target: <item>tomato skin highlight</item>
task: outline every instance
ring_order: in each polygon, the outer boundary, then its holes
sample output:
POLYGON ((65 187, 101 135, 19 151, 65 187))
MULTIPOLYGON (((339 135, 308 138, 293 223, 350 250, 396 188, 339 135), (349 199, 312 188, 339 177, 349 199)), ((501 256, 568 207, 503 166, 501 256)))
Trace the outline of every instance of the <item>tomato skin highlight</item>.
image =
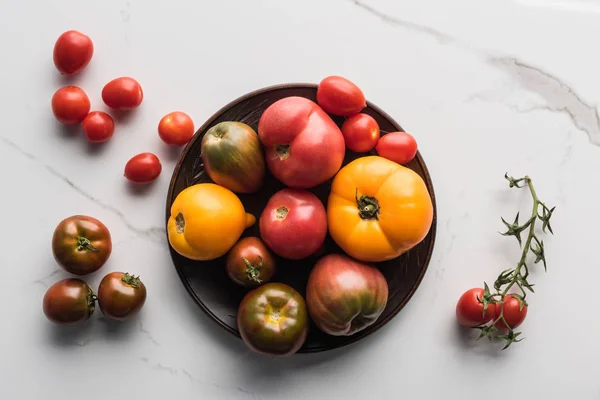
POLYGON ((82 125, 85 136, 88 141, 92 143, 100 143, 108 141, 113 136, 115 127, 113 118, 107 113, 100 111, 95 111, 90 113, 83 119, 82 125))
POLYGON ((55 43, 53 53, 53 59, 56 69, 63 75, 72 75, 77 73, 84 69, 89 64, 94 52, 94 48, 92 40, 86 35, 76 30, 69 30, 60 35, 55 43))
POLYGON ((162 168, 160 161, 157 156, 152 153, 146 152, 133 156, 127 163, 125 167, 124 176, 129 180, 135 183, 148 183, 154 181, 160 175, 162 168))
POLYGON ((43 311, 46 317, 53 323, 63 325, 77 325, 87 321, 94 312, 96 296, 91 288, 87 283, 80 279, 74 278, 67 278, 59 281, 52 285, 46 292, 43 299, 43 311))
POLYGON ((487 323, 494 318, 495 310, 495 304, 489 304, 484 316, 483 314, 483 303, 479 302, 478 299, 483 299, 484 293, 484 288, 472 288, 463 293, 459 299, 456 306, 456 317, 459 324, 465 327, 476 327, 487 323))
POLYGON ((131 318, 139 312, 145 303, 147 295, 147 291, 145 285, 138 278, 122 272, 113 272, 106 275, 100 283, 98 290, 98 304, 103 315, 112 320, 123 321, 131 318))
MULTIPOLYGON (((520 303, 518 299, 509 294, 507 294, 504 299, 503 317, 511 328, 514 329, 521 325, 527 316, 528 306, 524 305, 522 309, 520 309, 520 303)), ((504 321, 501 319, 495 323, 496 328, 501 332, 506 333, 508 329, 504 321)), ((494 319, 498 318, 501 311, 501 304, 496 304, 494 319)))
POLYGON ((359 112, 366 107, 366 102, 364 94, 357 85, 345 78, 338 76, 330 76, 325 78, 319 83, 317 91, 317 103, 328 113, 340 116, 351 116, 359 112))
POLYGON ((121 110, 131 110, 137 108, 142 103, 143 97, 143 91, 141 85, 134 79, 130 77, 120 77, 110 81, 103 87, 101 95, 104 102, 110 108, 121 110))
POLYGON ((164 143, 176 146, 182 146, 188 143, 195 133, 195 130, 193 121, 189 115, 180 111, 174 111, 164 116, 159 122, 158 129, 159 136, 164 143))
POLYGON ((380 137, 380 129, 375 119, 368 114, 360 113, 352 116, 347 119, 344 122, 341 129, 345 140, 346 146, 351 150, 355 152, 369 152, 375 147, 380 137))
POLYGON ((60 122, 67 125, 74 125, 82 122, 88 114, 90 110, 90 102, 86 93, 80 88, 76 86, 66 86, 60 88, 53 94, 51 103, 54 116, 60 122))
POLYGON ((415 138, 410 134, 406 132, 391 132, 382 136, 379 140, 376 147, 377 154, 380 156, 400 164, 406 164, 413 160, 417 152, 418 148, 415 138))

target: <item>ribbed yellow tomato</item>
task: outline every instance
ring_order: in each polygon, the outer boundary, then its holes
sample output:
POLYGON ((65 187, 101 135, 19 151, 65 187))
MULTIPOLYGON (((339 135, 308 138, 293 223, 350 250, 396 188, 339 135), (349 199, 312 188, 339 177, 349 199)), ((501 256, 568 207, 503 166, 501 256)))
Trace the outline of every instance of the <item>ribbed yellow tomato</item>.
POLYGON ((378 156, 369 156, 354 160, 339 171, 334 179, 328 202, 328 220, 329 232, 336 243, 349 255, 358 260, 368 262, 379 262, 395 258, 412 248, 422 241, 430 230, 433 218, 433 208, 432 201, 425 184, 421 177, 412 170, 394 162, 378 156))
POLYGON ((190 186, 179 193, 171 207, 171 213, 168 222, 168 236, 170 244, 177 252, 185 257, 195 260, 209 260, 217 258, 227 253, 238 240, 245 229, 253 225, 256 221, 254 216, 245 212, 244 206, 240 200, 232 191, 212 183, 203 183, 190 186))

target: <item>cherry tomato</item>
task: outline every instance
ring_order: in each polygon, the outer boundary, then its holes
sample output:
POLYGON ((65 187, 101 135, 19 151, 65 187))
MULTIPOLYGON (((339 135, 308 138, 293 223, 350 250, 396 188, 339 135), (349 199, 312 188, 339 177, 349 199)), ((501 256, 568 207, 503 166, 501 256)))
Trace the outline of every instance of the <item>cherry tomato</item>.
POLYGON ((417 142, 413 136, 406 132, 392 132, 384 135, 380 138, 376 146, 376 150, 378 155, 385 158, 400 164, 407 164, 414 158, 417 152, 417 142))
POLYGON ((96 297, 92 289, 87 283, 80 279, 74 278, 69 278, 57 282, 48 289, 43 299, 43 311, 47 318, 54 323, 66 325, 75 325, 86 321, 94 313, 96 297))
POLYGON ((99 111, 95 111, 88 114, 85 118, 82 123, 84 133, 88 141, 94 143, 98 143, 107 141, 113 136, 114 130, 114 120, 109 114, 99 111))
POLYGON ((143 91, 141 86, 135 79, 128 77, 119 77, 107 83, 102 90, 102 99, 107 106, 114 109, 129 110, 136 108, 142 103, 143 97, 143 91))
POLYGON ((156 155, 147 152, 145 153, 141 153, 131 158, 126 164, 124 172, 125 177, 131 181, 137 183, 147 183, 153 181, 160 175, 162 168, 160 161, 156 155))
POLYGON ((317 101, 323 110, 331 114, 342 116, 351 116, 359 112, 366 107, 366 102, 364 94, 357 85, 345 78, 338 76, 330 76, 323 79, 319 84, 317 91, 317 101))
POLYGON ((158 127, 158 132, 161 139, 166 143, 170 145, 175 145, 182 146, 189 142, 189 141, 195 133, 194 124, 190 116, 185 113, 179 111, 175 111, 164 116, 160 121, 158 127))
POLYGON ((271 279, 275 272, 275 261, 272 254, 267 248, 262 240, 256 237, 246 237, 239 240, 232 248, 229 252, 226 259, 226 270, 229 277, 233 282, 244 287, 256 287, 263 283, 267 282, 271 279))
POLYGON ((98 304, 101 311, 107 318, 121 321, 129 319, 138 313, 145 303, 147 293, 146 288, 139 278, 126 273, 118 272, 112 272, 105 276, 100 283, 98 291, 98 304))
POLYGON ((472 288, 461 295, 456 306, 456 317, 459 324, 466 327, 473 327, 485 324, 491 320, 494 316, 495 304, 489 304, 484 316, 483 311, 483 303, 477 299, 483 299, 484 293, 484 288, 472 288))
POLYGON ((53 54, 54 64, 61 74, 66 75, 70 75, 75 74, 85 68, 91 60, 94 50, 93 42, 87 35, 75 30, 69 30, 60 35, 55 44, 53 54))
POLYGON ((346 145, 349 149, 355 152, 367 152, 373 149, 376 145, 380 137, 380 129, 375 119, 368 114, 360 113, 347 118, 342 125, 342 133, 344 137, 346 145))
MULTIPOLYGON (((528 309, 528 306, 524 304, 522 308, 518 299, 509 294, 505 296, 504 301, 503 316, 509 326, 513 329, 521 325, 526 317, 528 309)), ((504 321, 501 319, 495 323, 496 327, 502 332, 507 332, 508 329, 504 321)), ((497 304, 496 306, 494 319, 498 318, 501 310, 501 304, 497 304)))
POLYGON ((52 97, 52 108, 55 118, 60 122, 68 125, 81 123, 88 114, 90 110, 90 102, 86 93, 80 88, 76 86, 66 86, 57 90, 52 97))
POLYGON ((57 262, 64 270, 77 275, 84 275, 95 271, 102 267, 108 259, 112 251, 112 242, 110 233, 107 227, 100 221, 92 217, 81 215, 75 215, 62 220, 55 229, 52 240, 52 248, 54 257, 57 262))

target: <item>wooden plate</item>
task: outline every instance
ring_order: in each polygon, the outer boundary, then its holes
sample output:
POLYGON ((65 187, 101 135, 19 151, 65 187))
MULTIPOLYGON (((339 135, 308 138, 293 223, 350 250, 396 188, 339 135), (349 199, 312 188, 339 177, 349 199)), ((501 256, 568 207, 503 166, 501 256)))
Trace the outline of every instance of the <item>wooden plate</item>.
MULTIPOLYGON (((306 342, 299 352, 318 352, 340 347, 356 341, 374 332, 392 319, 408 302, 419 285, 426 271, 433 250, 436 230, 437 213, 434 192, 430 176, 421 155, 417 155, 408 165, 424 179, 433 201, 434 215, 432 226, 428 235, 417 247, 396 259, 377 264, 387 279, 389 290, 389 299, 386 308, 376 323, 350 337, 335 337, 324 334, 312 323, 306 342)), ((201 139, 209 128, 222 121, 239 121, 247 124, 257 131, 258 122, 264 110, 275 101, 288 96, 301 96, 316 101, 316 84, 285 84, 257 90, 235 100, 220 110, 201 126, 183 151, 172 177, 166 201, 166 220, 168 220, 172 203, 178 194, 189 185, 211 181, 204 172, 200 155, 201 139)), ((185 288, 202 310, 227 331, 239 337, 236 320, 238 305, 247 291, 231 282, 225 273, 224 258, 208 261, 193 261, 181 256, 171 248, 172 260, 185 288)), ((308 275, 317 258, 329 253, 342 251, 328 235, 323 251, 313 257, 299 261, 278 260, 278 270, 272 281, 287 283, 304 295, 308 275)), ((269 173, 268 168, 261 192, 253 195, 239 195, 247 211, 258 218, 271 195, 285 187, 269 173)), ((364 112, 375 118, 382 132, 402 131, 402 127, 388 115, 374 105, 368 102, 364 112)), ((331 180, 311 190, 326 204, 331 180)), ((250 235, 260 237, 257 224, 245 231, 244 236, 250 235)), ((347 150, 344 165, 363 154, 356 154, 347 150)), ((333 117, 340 127, 343 118, 333 117)))

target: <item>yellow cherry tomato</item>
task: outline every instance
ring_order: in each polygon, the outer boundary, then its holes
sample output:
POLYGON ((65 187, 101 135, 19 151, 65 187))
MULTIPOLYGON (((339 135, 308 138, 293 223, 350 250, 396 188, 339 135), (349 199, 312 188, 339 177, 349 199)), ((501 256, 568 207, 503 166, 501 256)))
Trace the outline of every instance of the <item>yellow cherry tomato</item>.
POLYGON ((238 197, 231 191, 221 186, 211 183, 203 183, 188 187, 178 194, 171 207, 171 213, 168 222, 168 236, 171 246, 182 256, 195 260, 209 260, 217 258, 227 253, 238 240, 245 229, 253 225, 256 221, 254 216, 245 212, 244 206, 238 197))
POLYGON ((419 175, 410 169, 394 162, 378 156, 369 156, 354 160, 339 171, 333 181, 328 203, 328 220, 329 232, 336 243, 349 255, 358 260, 366 262, 378 262, 396 258, 422 241, 430 230, 433 218, 433 205, 425 183, 419 175))

